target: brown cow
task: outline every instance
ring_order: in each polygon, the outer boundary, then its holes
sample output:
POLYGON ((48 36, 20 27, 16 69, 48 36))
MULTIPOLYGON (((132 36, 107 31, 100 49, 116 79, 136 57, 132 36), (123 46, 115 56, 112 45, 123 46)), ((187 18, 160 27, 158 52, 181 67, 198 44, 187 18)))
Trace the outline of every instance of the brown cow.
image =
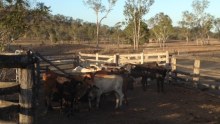
POLYGON ((60 102, 61 108, 62 110, 63 101, 64 99, 65 103, 69 103, 71 104, 70 106, 72 109, 73 105, 73 102, 77 102, 86 92, 89 87, 87 86, 89 85, 83 85, 85 84, 81 81, 77 80, 72 77, 67 77, 63 75, 58 74, 50 70, 47 70, 47 71, 43 73, 44 89, 46 108, 46 112, 52 109, 51 101, 52 99, 56 101, 60 102))
MULTIPOLYGON (((42 77, 44 82, 43 83, 43 87, 45 99, 46 111, 47 112, 48 110, 52 110, 51 100, 53 95, 53 94, 58 94, 59 92, 58 93, 58 89, 57 87, 58 83, 56 79, 57 78, 57 74, 56 74, 53 72, 49 70, 45 70, 47 71, 43 73, 42 77)), ((55 95, 57 96, 59 95, 55 95)))

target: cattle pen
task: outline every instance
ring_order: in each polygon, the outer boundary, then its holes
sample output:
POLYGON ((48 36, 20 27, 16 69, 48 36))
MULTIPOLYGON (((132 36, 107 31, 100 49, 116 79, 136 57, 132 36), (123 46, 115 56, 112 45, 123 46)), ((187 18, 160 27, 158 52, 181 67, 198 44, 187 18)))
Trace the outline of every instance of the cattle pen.
MULTIPOLYGON (((0 82, 0 95, 5 95, 15 93, 19 93, 19 103, 9 102, 5 101, 1 99, 0 105, 0 110, 8 109, 9 107, 13 109, 17 109, 19 113, 18 118, 19 118, 18 123, 37 123, 38 118, 34 111, 36 106, 35 104, 37 92, 36 88, 39 87, 40 82, 39 78, 40 76, 40 72, 44 71, 44 68, 48 66, 56 71, 66 74, 71 74, 71 70, 77 65, 83 64, 85 65, 95 64, 99 65, 106 62, 113 63, 117 62, 118 65, 126 64, 126 62, 130 62, 136 64, 142 64, 146 62, 150 62, 155 61, 162 64, 170 64, 172 71, 170 77, 175 84, 180 83, 180 81, 184 81, 184 84, 191 84, 195 83, 199 87, 206 88, 210 88, 219 90, 219 70, 218 66, 220 62, 218 58, 211 58, 184 56, 171 56, 168 52, 158 53, 160 52, 154 53, 126 54, 105 55, 95 54, 87 54, 83 53, 75 54, 71 53, 60 55, 50 55, 38 53, 37 52, 33 54, 26 53, 28 54, 17 55, 18 53, 11 55, 0 55, 0 57, 5 57, 4 59, 0 59, 0 68, 16 68, 17 74, 16 81, 12 82, 0 82), (199 85, 203 83, 204 79, 206 79, 206 85, 199 85), (211 62, 211 64, 207 64, 207 62, 211 62), (31 59, 25 59, 30 57, 31 59), (1 61, 3 60, 9 60, 7 61, 1 61), (23 60, 29 60, 24 62, 23 60), (36 55, 37 57, 35 61, 36 55), (11 58, 15 57, 15 59, 11 58)), ((147 117, 149 123, 160 123, 160 120, 150 119, 150 115, 147 115, 151 112, 157 111, 153 109, 156 103, 160 104, 156 108, 164 108, 170 105, 172 100, 176 99, 164 99, 164 97, 169 96, 180 93, 177 89, 175 94, 172 93, 176 91, 170 86, 169 90, 173 92, 167 92, 167 95, 156 94, 155 92, 141 92, 141 90, 136 91, 135 90, 136 94, 130 93, 130 98, 131 104, 125 112, 116 112, 116 115, 122 118, 122 113, 124 114, 127 120, 122 122, 122 119, 118 119, 121 121, 110 121, 108 122, 123 123, 125 122, 130 123, 141 122, 143 121, 133 118, 128 117, 134 117, 134 113, 139 116, 143 119, 142 114, 146 114, 146 119, 147 117), (159 101, 155 101, 151 104, 146 107, 144 107, 145 104, 150 103, 149 101, 154 99, 159 101), (141 96, 148 97, 147 100, 141 96), (131 111, 133 116, 126 114, 130 114, 131 111), (143 100, 139 102, 135 100, 143 100), (162 104, 162 101, 166 103, 162 104), (154 98, 150 97, 153 96, 154 98), (157 96, 158 98, 154 97, 157 96)), ((80 119, 72 118, 68 120, 64 117, 60 117, 59 113, 55 113, 59 115, 58 116, 54 114, 48 115, 46 117, 42 117, 39 123, 41 123, 47 119, 45 118, 52 116, 50 119, 54 119, 56 124, 61 118, 67 122, 71 121, 88 124, 90 117, 84 116, 80 119)), ((105 112, 105 114, 101 113, 104 111, 100 111, 91 113, 96 113, 99 118, 106 116, 103 115, 109 115, 109 117, 116 118, 115 114, 105 112)), ((88 115, 95 118, 95 114, 89 114, 89 112, 82 112, 83 114, 88 115)), ((192 119, 198 121, 203 116, 199 115, 192 119)), ((92 124, 98 122, 93 119, 91 119, 92 124)), ((174 116, 171 114, 170 116, 178 118, 178 114, 174 116)), ((191 110, 189 116, 194 116, 192 114, 191 110)), ((182 99, 179 95, 177 99, 182 99)), ((7 123, 16 123, 11 121, 7 123)), ((164 110, 159 112, 164 113, 164 110)), ((213 97, 207 97, 211 99, 213 97)), ((155 116, 155 113, 151 114, 155 116)), ((6 123, 4 120, 2 123, 6 123)), ((100 124, 104 121, 100 121, 100 124)), ((164 122, 166 124, 170 122, 164 122)), ((2 111, 0 113, 2 115, 2 111)))

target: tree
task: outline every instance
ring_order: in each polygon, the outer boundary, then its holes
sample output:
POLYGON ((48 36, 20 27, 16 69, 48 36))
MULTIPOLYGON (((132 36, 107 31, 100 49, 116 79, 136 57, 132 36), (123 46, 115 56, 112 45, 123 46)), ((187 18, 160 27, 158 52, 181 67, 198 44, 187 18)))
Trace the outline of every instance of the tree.
MULTIPOLYGON (((141 22, 140 27, 140 33, 141 35, 139 37, 139 44, 143 44, 147 42, 149 38, 150 34, 150 32, 148 28, 148 26, 145 22, 141 22)), ((130 43, 134 42, 133 41, 133 34, 132 36, 133 32, 133 26, 134 28, 132 21, 131 23, 126 26, 128 27, 125 27, 124 31, 126 35, 126 38, 129 42, 130 43)))
POLYGON ((173 29, 172 22, 171 18, 167 15, 166 15, 163 13, 158 13, 160 14, 156 14, 154 18, 153 16, 148 22, 149 25, 151 30, 152 30, 155 37, 160 45, 160 47, 163 47, 163 49, 167 40, 171 34, 173 29))
POLYGON ((186 43, 188 44, 191 31, 193 27, 194 23, 194 15, 188 11, 184 11, 182 17, 182 21, 179 22, 179 24, 181 28, 181 32, 186 39, 186 43))
POLYGON ((33 20, 37 19, 39 19, 35 17, 38 16, 39 18, 39 15, 35 15, 37 10, 37 9, 41 8, 37 5, 36 12, 35 10, 30 8, 29 1, 30 0, 2 0, 0 3, 0 37, 1 45, 3 49, 7 46, 9 47, 11 42, 21 37, 30 29, 32 25, 36 24, 37 22, 33 20))
POLYGON ((1 46, 5 47, 6 44, 9 48, 11 42, 19 37, 24 33, 27 28, 26 22, 25 21, 27 13, 26 9, 27 10, 29 6, 28 2, 25 0, 4 0, 1 2, 0 15, 0 34, 1 46))
POLYGON ((116 26, 114 26, 117 31, 116 30, 117 36, 117 49, 119 49, 120 36, 119 32, 123 24, 123 22, 118 22, 114 25, 116 26))
POLYGON ((208 14, 206 14, 204 20, 203 19, 201 26, 202 24, 201 32, 202 44, 210 44, 209 40, 210 36, 209 37, 210 31, 213 27, 214 19, 214 17, 212 15, 208 14))
POLYGON ((101 23, 103 19, 107 18, 108 15, 113 8, 117 1, 118 0, 108 0, 108 9, 104 4, 103 6, 102 0, 84 0, 84 3, 89 6, 89 7, 95 11, 96 17, 96 23, 97 29, 96 33, 97 39, 96 46, 98 49, 99 45, 99 30, 101 23), (99 14, 104 12, 105 13, 103 17, 99 20, 99 14))
POLYGON ((209 44, 209 34, 211 27, 212 29, 213 16, 210 16, 212 15, 206 13, 205 10, 207 7, 208 9, 209 1, 207 0, 194 0, 192 4, 193 12, 192 11, 194 23, 193 24, 193 31, 195 32, 195 36, 197 44, 198 46, 199 42, 200 41, 201 41, 201 45, 208 44, 209 44))
POLYGON ((127 23, 133 22, 133 38, 134 50, 138 49, 140 36, 141 36, 140 31, 141 23, 143 20, 143 16, 147 14, 149 11, 150 7, 154 2, 154 0, 127 0, 124 7, 124 14, 126 17, 127 23))

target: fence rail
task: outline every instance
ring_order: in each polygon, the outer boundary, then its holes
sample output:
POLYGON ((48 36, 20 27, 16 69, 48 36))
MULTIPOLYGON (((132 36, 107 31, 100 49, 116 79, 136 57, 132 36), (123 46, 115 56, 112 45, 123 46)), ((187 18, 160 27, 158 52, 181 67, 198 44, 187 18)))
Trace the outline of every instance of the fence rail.
POLYGON ((91 63, 101 64, 104 63, 116 63, 117 65, 121 65, 129 63, 138 64, 142 64, 146 62, 156 62, 164 64, 169 63, 169 55, 168 51, 164 52, 152 53, 148 53, 130 54, 123 54, 105 55, 101 55, 97 53, 95 54, 91 54, 79 53, 79 58, 81 62, 85 65, 87 65, 91 63))

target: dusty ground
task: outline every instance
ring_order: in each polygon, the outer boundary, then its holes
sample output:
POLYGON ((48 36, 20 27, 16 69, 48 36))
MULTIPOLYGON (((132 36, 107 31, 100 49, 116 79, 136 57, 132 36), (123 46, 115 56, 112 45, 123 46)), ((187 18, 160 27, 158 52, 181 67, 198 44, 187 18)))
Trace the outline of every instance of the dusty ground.
MULTIPOLYGON (((151 84, 148 89, 145 93, 138 84, 133 91, 129 91, 128 95, 129 103, 128 107, 125 104, 121 110, 114 110, 114 96, 109 96, 101 101, 101 108, 98 110, 92 110, 90 113, 87 109, 85 105, 81 106, 81 110, 79 113, 75 112, 74 115, 68 118, 68 117, 60 113, 59 109, 55 110, 51 112, 46 115, 42 115, 42 112, 39 113, 39 117, 38 122, 40 124, 86 124, 198 124, 220 124, 220 99, 215 96, 209 95, 207 91, 200 91, 195 89, 183 88, 183 87, 170 84, 166 84, 165 91, 164 93, 156 93, 156 86, 153 84, 151 84)), ((44 109, 39 108, 39 112, 44 109)))

